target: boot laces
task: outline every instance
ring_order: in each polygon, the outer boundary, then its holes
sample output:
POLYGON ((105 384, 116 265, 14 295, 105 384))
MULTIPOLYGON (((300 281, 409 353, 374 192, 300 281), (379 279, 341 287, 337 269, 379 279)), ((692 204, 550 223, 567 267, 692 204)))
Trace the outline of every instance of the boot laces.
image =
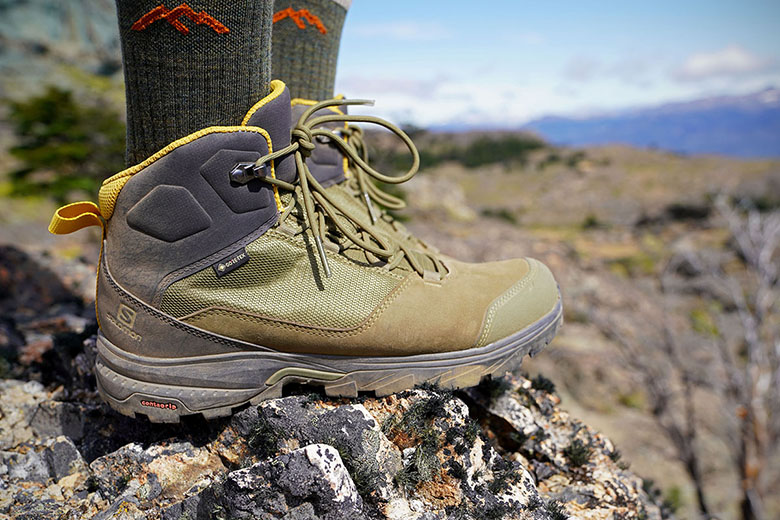
MULTIPOLYGON (((348 105, 367 105, 373 102, 365 100, 349 100, 337 98, 320 102, 311 106, 301 115, 291 133, 291 145, 263 156, 253 163, 241 163, 230 173, 233 180, 243 183, 255 178, 300 196, 305 217, 311 230, 325 276, 331 278, 331 272, 323 244, 330 225, 334 227, 349 241, 369 254, 386 263, 386 268, 391 271, 405 259, 414 271, 426 278, 430 276, 418 255, 429 257, 435 269, 435 276, 441 278, 448 272, 436 254, 412 250, 409 244, 383 233, 376 227, 377 213, 372 200, 392 210, 406 206, 402 200, 379 190, 371 179, 390 184, 398 184, 408 181, 418 172, 420 160, 418 151, 408 135, 395 125, 379 117, 344 114, 331 114, 312 117, 314 113, 324 108, 348 105), (337 146, 352 165, 363 198, 369 209, 372 224, 366 225, 349 209, 338 203, 316 179, 305 162, 317 145, 328 142, 337 146), (379 125, 394 133, 404 142, 412 156, 412 166, 401 176, 386 175, 374 169, 368 162, 368 154, 362 138, 362 129, 352 124, 339 131, 331 131, 322 125, 333 123, 367 123, 379 125), (294 153, 298 176, 292 184, 266 175, 271 161, 294 153)), ((280 215, 281 223, 289 216, 296 204, 294 200, 280 215)))

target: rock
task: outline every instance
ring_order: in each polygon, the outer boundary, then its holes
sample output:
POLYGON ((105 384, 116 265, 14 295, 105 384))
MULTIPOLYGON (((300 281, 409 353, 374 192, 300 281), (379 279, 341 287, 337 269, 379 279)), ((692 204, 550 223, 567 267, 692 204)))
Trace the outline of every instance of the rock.
POLYGON ((39 318, 52 312, 53 308, 58 305, 68 305, 73 304, 79 307, 81 303, 79 298, 72 293, 63 283, 58 275, 43 266, 29 254, 15 247, 7 245, 0 245, 0 315, 24 318, 39 318))
POLYGON ((0 384, 0 449, 8 449, 36 438, 36 433, 31 424, 32 418, 40 403, 44 402, 49 396, 42 385, 34 381, 27 382, 11 380, 2 380, 0 384))
POLYGON ((21 449, 25 452, 0 452, 0 464, 5 467, 5 477, 10 481, 17 481, 45 483, 50 477, 50 470, 42 453, 28 446, 22 446, 21 449))
POLYGON ((104 511, 93 517, 93 520, 144 520, 148 517, 144 512, 139 509, 136 503, 123 497, 122 499, 113 503, 104 511))
POLYGON ((56 501, 50 499, 32 501, 12 510, 12 517, 16 520, 59 520, 64 513, 62 505, 56 501))
POLYGON ((88 479, 88 474, 85 472, 75 472, 61 478, 57 483, 65 495, 70 496, 76 492, 85 489, 85 485, 88 479))
POLYGON ((315 406, 305 397, 292 397, 279 400, 272 400, 261 404, 258 410, 258 417, 252 433, 252 446, 265 452, 289 451, 303 445, 315 443, 325 443, 337 449, 344 463, 365 495, 376 494, 378 498, 386 500, 392 496, 393 480, 402 467, 400 452, 382 432, 377 422, 362 404, 352 404, 315 406))
POLYGON ((324 444, 313 444, 287 453, 270 460, 257 463, 247 468, 232 472, 228 475, 218 505, 220 513, 229 518, 319 518, 323 520, 361 519, 366 518, 363 508, 363 502, 337 450, 324 444), (310 505, 301 508, 302 503, 310 505))
POLYGON ((519 458, 527 462, 534 474, 539 495, 561 501, 566 513, 576 517, 599 518, 625 518, 633 516, 650 519, 661 519, 661 511, 642 488, 642 480, 618 465, 619 454, 610 441, 557 407, 559 399, 546 391, 533 389, 531 381, 523 378, 506 377, 502 391, 486 396, 479 387, 466 392, 484 407, 489 431, 500 432, 498 442, 509 449, 517 450, 519 458))
POLYGON ((189 442, 165 442, 153 445, 146 449, 136 443, 127 445, 112 453, 93 461, 90 467, 97 486, 106 497, 113 499, 121 495, 144 506, 150 506, 153 501, 168 503, 181 500, 190 495, 195 494, 210 484, 215 477, 226 472, 219 457, 205 448, 194 447, 189 442))
POLYGON ((97 487, 105 497, 112 499, 120 495, 135 473, 140 473, 144 460, 144 450, 140 444, 132 443, 93 461, 89 466, 97 487))
POLYGON ((77 472, 86 472, 88 469, 86 463, 76 447, 68 437, 60 436, 55 439, 49 441, 44 452, 44 457, 48 465, 51 477, 57 480, 77 472))
POLYGON ((583 517, 597 519, 624 517, 662 518, 660 509, 642 489, 640 479, 617 464, 616 451, 609 440, 561 410, 549 384, 515 377, 490 382, 455 394, 428 387, 385 397, 331 400, 318 395, 294 396, 267 401, 246 409, 225 420, 168 426, 151 425, 116 415, 102 405, 51 400, 68 393, 61 390, 49 392, 39 384, 3 380, 0 390, 6 397, 3 408, 0 461, 0 513, 23 518, 97 518, 110 519, 159 518, 165 520, 227 518, 327 519, 334 518, 419 520, 500 518, 507 519, 583 517), (100 455, 87 466, 86 453, 100 455), (120 439, 137 439, 116 449, 120 439))

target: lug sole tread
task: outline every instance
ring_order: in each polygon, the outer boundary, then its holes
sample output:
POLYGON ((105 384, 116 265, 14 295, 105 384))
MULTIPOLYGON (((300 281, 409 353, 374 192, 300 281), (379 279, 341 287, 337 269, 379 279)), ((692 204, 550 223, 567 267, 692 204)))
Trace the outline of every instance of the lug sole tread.
POLYGON ((153 423, 179 423, 182 416, 201 415, 207 420, 230 416, 237 409, 249 404, 256 405, 265 400, 282 397, 285 384, 305 384, 322 387, 326 396, 354 398, 361 393, 372 393, 378 398, 426 384, 449 390, 454 390, 474 386, 489 377, 499 377, 520 367, 526 354, 534 356, 550 343, 562 324, 562 313, 552 322, 534 337, 513 349, 503 351, 495 358, 479 364, 471 364, 467 361, 461 365, 445 367, 427 367, 410 369, 403 367, 351 371, 335 381, 326 381, 298 376, 287 376, 264 388, 242 389, 215 389, 168 385, 138 381, 117 373, 105 364, 99 355, 96 361, 96 373, 99 393, 107 403, 121 414, 132 417, 145 416, 153 423), (194 399, 202 404, 198 409, 187 405, 194 399))

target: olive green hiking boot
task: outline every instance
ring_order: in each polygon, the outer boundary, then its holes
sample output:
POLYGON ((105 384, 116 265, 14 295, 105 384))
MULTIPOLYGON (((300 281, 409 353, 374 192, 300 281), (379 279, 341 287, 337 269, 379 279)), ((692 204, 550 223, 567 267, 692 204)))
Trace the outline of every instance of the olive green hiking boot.
POLYGON ((99 392, 112 407, 127 415, 143 414, 154 422, 177 422, 182 415, 201 414, 207 418, 229 415, 234 407, 281 395, 285 383, 319 384, 331 396, 356 396, 362 391, 385 395, 428 382, 448 389, 474 385, 487 375, 501 375, 519 365, 524 355, 536 353, 552 339, 561 321, 561 304, 556 282, 546 267, 532 258, 468 265, 414 248, 381 231, 346 201, 350 194, 326 189, 309 170, 318 148, 335 144, 370 177, 395 183, 412 177, 420 160, 409 138, 394 126, 376 118, 339 115, 315 116, 316 111, 348 102, 336 99, 307 108, 292 129, 289 93, 282 82, 272 82, 273 92, 254 106, 239 126, 206 128, 173 143, 141 163, 106 180, 100 191, 100 206, 81 202, 59 209, 49 229, 64 234, 89 225, 103 225, 104 239, 98 274, 97 311, 100 326, 96 372, 99 392), (391 179, 374 170, 340 137, 326 127, 352 120, 378 123, 397 133, 411 149, 414 165, 405 175, 391 179))

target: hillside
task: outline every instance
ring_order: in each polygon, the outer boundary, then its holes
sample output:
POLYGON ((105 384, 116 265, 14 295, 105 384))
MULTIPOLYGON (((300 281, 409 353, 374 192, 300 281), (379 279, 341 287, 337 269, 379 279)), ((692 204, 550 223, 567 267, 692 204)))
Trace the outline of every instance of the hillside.
POLYGON ((583 118, 555 117, 551 116, 535 120, 523 126, 558 144, 581 146, 620 143, 649 148, 655 148, 690 154, 707 153, 746 158, 780 157, 780 89, 768 88, 762 91, 743 96, 726 96, 631 110, 583 118))

